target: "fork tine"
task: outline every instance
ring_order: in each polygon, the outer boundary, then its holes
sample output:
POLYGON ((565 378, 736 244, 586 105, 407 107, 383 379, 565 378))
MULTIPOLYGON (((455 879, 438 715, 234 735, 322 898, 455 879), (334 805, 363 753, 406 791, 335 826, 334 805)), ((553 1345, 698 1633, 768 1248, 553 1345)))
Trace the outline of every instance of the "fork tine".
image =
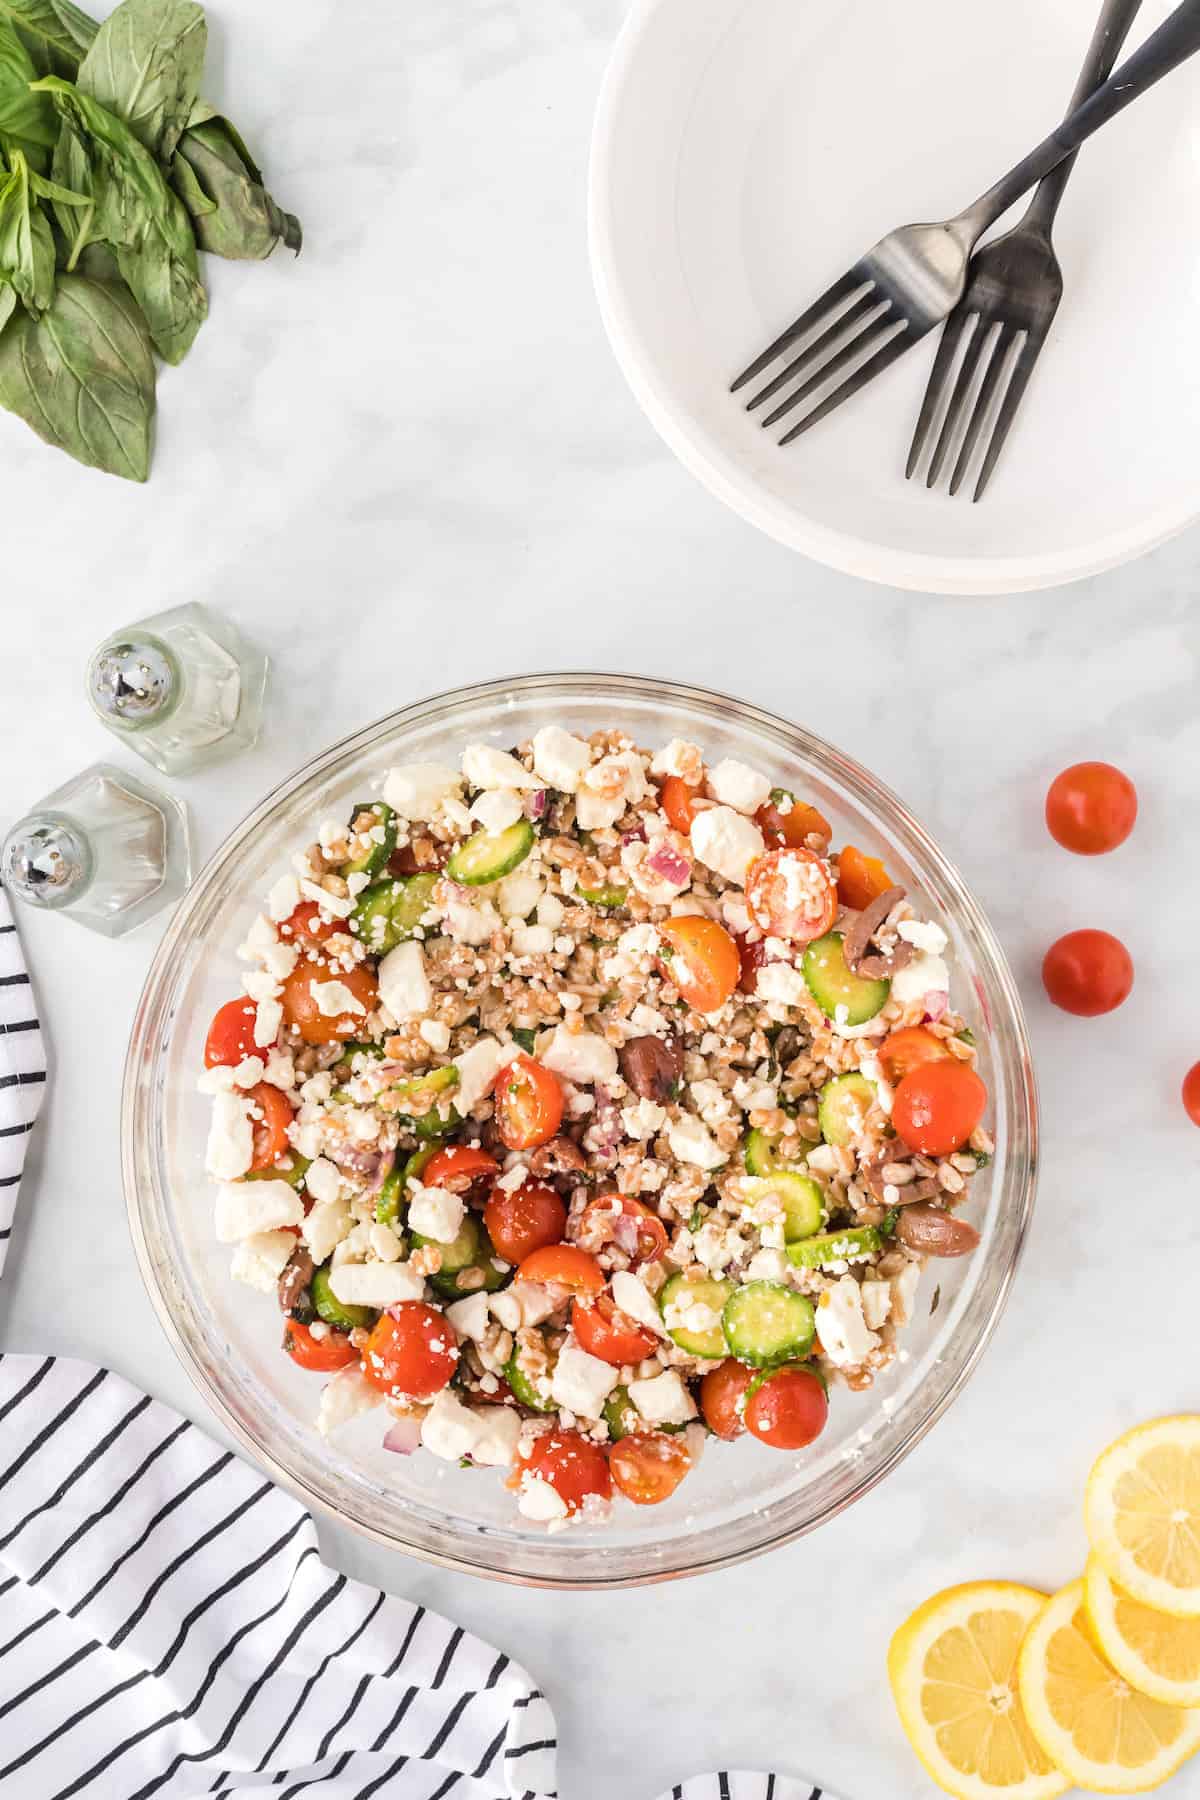
POLYGON ((729 392, 735 393, 764 370, 774 359, 821 320, 825 313, 840 302, 847 299, 859 288, 867 284, 852 269, 837 280, 786 330, 736 378, 729 392))
POLYGON ((961 307, 956 309, 944 327, 934 364, 928 382, 906 465, 906 479, 911 479, 924 452, 926 441, 945 391, 953 364, 970 314, 961 307))
POLYGON ((1045 339, 1028 334, 1018 358, 997 417, 973 497, 975 503, 981 499, 991 478, 1020 405, 1045 339))
POLYGON ((991 324, 986 324, 979 315, 974 315, 974 328, 966 348, 949 405, 927 474, 927 485, 931 490, 936 484, 945 460, 957 431, 985 344, 991 332, 991 324))
POLYGON ((906 320, 900 329, 867 361, 799 423, 791 428, 780 440, 781 447, 789 443, 825 418, 846 400, 851 398, 915 343, 906 320))
POLYGON ((887 300, 873 288, 833 323, 822 335, 811 342, 804 351, 747 402, 746 410, 751 413, 795 377, 816 366, 831 347, 849 328, 866 320, 869 314, 889 307, 887 300))
POLYGON ((768 414, 762 422, 764 428, 769 427, 862 355, 884 341, 900 320, 900 316, 889 307, 883 314, 876 317, 846 345, 768 414))
POLYGON ((1001 377, 1010 365, 1010 353, 1020 334, 1020 329, 1005 322, 996 338, 988 365, 949 485, 950 496, 956 496, 967 472, 984 426, 987 421, 1001 377))

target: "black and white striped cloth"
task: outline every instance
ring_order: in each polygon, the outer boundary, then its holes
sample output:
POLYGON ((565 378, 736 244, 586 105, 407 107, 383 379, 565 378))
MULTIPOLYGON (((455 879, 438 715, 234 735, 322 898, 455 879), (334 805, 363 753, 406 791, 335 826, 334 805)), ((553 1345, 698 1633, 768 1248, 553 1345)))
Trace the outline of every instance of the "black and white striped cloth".
MULTIPOLYGON (((551 1708, 529 1675, 509 1658, 430 1611, 348 1580, 321 1563, 313 1521, 300 1504, 178 1414, 103 1368, 71 1359, 0 1353, 0 1800, 228 1800, 257 1791, 293 1800, 556 1800, 556 1728, 551 1708)), ((45 1059, 33 999, 6 898, 0 891, 0 1271, 7 1251, 28 1138, 44 1091, 45 1059)), ((677 1785, 661 1800, 821 1800, 820 1788, 771 1774, 721 1773, 677 1785)))

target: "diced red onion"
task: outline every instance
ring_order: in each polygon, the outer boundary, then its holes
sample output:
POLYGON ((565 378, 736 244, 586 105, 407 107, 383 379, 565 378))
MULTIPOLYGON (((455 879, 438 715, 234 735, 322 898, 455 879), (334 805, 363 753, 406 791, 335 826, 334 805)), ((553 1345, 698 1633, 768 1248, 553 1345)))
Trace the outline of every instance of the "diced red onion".
POLYGON ((415 1416, 397 1420, 383 1438, 382 1447, 386 1450, 403 1455, 411 1455, 419 1448, 421 1439, 421 1420, 415 1416))
POLYGON ((533 821, 539 821, 544 818, 548 805, 548 793, 546 789, 531 791, 526 797, 524 807, 525 816, 533 821))
POLYGON ((927 1019, 931 1022, 938 1022, 949 1007, 949 995, 946 991, 932 990, 924 996, 925 1011, 927 1019))
POLYGON ((685 887, 691 878, 692 862, 668 842, 661 842, 645 857, 645 867, 673 886, 685 887))
POLYGON ((622 845, 647 841, 647 834, 644 824, 639 823, 636 827, 622 834, 620 840, 622 845))

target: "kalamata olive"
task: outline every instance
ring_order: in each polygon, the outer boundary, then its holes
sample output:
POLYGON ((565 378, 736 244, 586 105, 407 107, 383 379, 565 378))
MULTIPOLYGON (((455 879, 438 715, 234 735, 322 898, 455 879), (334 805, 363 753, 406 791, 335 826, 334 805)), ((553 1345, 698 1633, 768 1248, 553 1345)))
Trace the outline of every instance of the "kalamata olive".
POLYGON ((909 1248, 925 1255, 936 1257, 955 1257, 971 1253, 980 1243, 979 1233, 967 1222, 927 1201, 903 1208, 896 1226, 896 1237, 909 1248))
POLYGON ((529 1159, 529 1166, 534 1175, 543 1176, 581 1171, 587 1167, 587 1160, 579 1146, 568 1137, 559 1135, 534 1150, 529 1159))
POLYGON ((278 1285, 278 1302, 282 1312, 289 1313, 296 1308, 307 1304, 309 1288, 314 1271, 314 1263, 311 1255, 305 1247, 298 1245, 280 1275, 278 1285))
POLYGON ((683 1073, 683 1052, 678 1042, 648 1035, 628 1040, 620 1050, 619 1059, 621 1073, 628 1086, 640 1097, 661 1103, 673 1099, 683 1073))
POLYGON ((882 925, 892 910, 905 896, 905 889, 893 886, 876 897, 857 916, 844 935, 842 949, 844 960, 853 973, 861 977, 886 980, 913 959, 915 947, 906 940, 898 940, 888 956, 868 954, 868 946, 875 933, 882 925))

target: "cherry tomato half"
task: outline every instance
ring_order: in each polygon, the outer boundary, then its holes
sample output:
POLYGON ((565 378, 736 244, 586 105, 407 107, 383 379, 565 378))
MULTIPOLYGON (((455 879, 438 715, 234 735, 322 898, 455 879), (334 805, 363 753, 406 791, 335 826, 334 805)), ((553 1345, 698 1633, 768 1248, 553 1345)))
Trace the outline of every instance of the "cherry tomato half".
POLYGON ((1096 1016, 1112 1011, 1126 1000, 1133 987, 1134 971, 1132 960, 1125 946, 1111 934, 1099 930, 1085 929, 1065 934, 1050 947, 1043 961, 1042 976, 1047 995, 1056 1006, 1078 1016, 1096 1016))
POLYGON ((744 1415, 745 1427, 764 1443, 785 1450, 800 1449, 812 1442, 824 1429, 828 1416, 828 1402, 823 1384, 816 1374, 802 1365, 783 1365, 765 1377, 746 1401, 744 1415))
POLYGON ((572 1310, 572 1325, 576 1338, 585 1351, 603 1361, 618 1366, 640 1362, 655 1349, 659 1340, 656 1334, 618 1309, 610 1295, 603 1293, 593 1298, 575 1301, 572 1310))
POLYGON ((951 1055, 942 1041, 924 1026, 910 1026, 893 1031, 882 1043, 877 1053, 877 1059, 887 1081, 894 1085, 915 1068, 926 1062, 949 1059, 951 1055))
POLYGON ((321 1044, 355 1036, 362 1028, 365 1014, 374 1010, 378 1003, 378 991, 375 977, 365 965, 359 964, 348 972, 319 960, 302 960, 284 982, 282 1003, 285 1020, 306 1044, 321 1044), (312 992, 313 983, 322 984, 336 980, 346 987, 363 1010, 332 1017, 322 1013, 312 992))
POLYGON ((250 1172, 257 1173, 272 1167, 289 1148, 287 1132, 294 1116, 292 1105, 282 1091, 269 1083, 261 1083, 249 1092, 247 1097, 252 1107, 261 1117, 252 1117, 253 1135, 253 1158, 250 1172))
POLYGON ((982 1117, 988 1098, 986 1086, 976 1072, 965 1064, 952 1060, 924 1062, 903 1077, 896 1089, 891 1117, 897 1133, 912 1150, 934 1157, 951 1154, 966 1141, 982 1117))
POLYGON ((1097 855, 1111 852, 1128 838, 1136 821, 1138 806, 1136 787, 1122 771, 1104 762, 1081 762, 1066 769, 1055 778, 1048 791, 1045 806, 1046 823, 1052 837, 1063 847, 1081 855, 1097 855))
POLYGON ((578 1238, 585 1248, 598 1251, 615 1242, 630 1258, 633 1267, 656 1260, 666 1252, 669 1240, 666 1225, 645 1204, 631 1197, 614 1192, 588 1201, 579 1223, 578 1238))
POLYGON ((613 1485, 636 1505, 654 1505, 663 1502, 675 1491, 692 1467, 692 1458, 686 1446, 678 1437, 661 1433, 629 1435, 617 1442, 610 1451, 609 1464, 613 1485))
POLYGON ((500 1171, 496 1160, 480 1149, 468 1146, 450 1146, 436 1151, 420 1173, 423 1185, 442 1187, 451 1192, 462 1193, 476 1180, 485 1175, 495 1175, 500 1171))
POLYGON ((599 1446, 575 1431, 556 1429, 537 1438, 519 1464, 518 1476, 529 1474, 547 1483, 565 1504, 569 1513, 578 1513, 587 1497, 594 1495, 605 1500, 611 1498, 612 1484, 607 1456, 599 1446))
POLYGON ((751 864, 746 877, 746 901, 754 922, 765 932, 800 943, 812 941, 829 931, 837 915, 837 892, 823 859, 810 849, 792 848, 770 851, 751 864))
POLYGON ((316 902, 304 901, 297 905, 287 919, 278 926, 279 937, 286 942, 310 948, 315 947, 337 931, 346 929, 343 923, 323 914, 316 902))
POLYGON ((445 1388, 454 1375, 459 1361, 458 1338, 446 1316, 421 1301, 403 1301, 381 1315, 370 1335, 362 1357, 363 1374, 369 1382, 387 1394, 425 1401, 445 1388))
POLYGON ((484 1223, 492 1243, 500 1257, 509 1263, 518 1264, 538 1249, 561 1242, 566 1228, 567 1209, 559 1194, 547 1185, 527 1180, 515 1190, 494 1189, 484 1211, 484 1223))
POLYGON ((809 842, 810 837, 818 838, 821 852, 827 852, 832 838, 832 827, 822 814, 813 806, 792 798, 790 809, 785 812, 772 800, 760 807, 754 816, 768 848, 814 848, 809 842))
POLYGON ((689 1006, 702 1013, 716 1012, 736 990, 742 972, 737 945, 728 931, 716 921, 700 915, 685 915, 664 920, 658 931, 669 947, 659 960, 663 972, 689 1006))
POLYGON ((517 1270, 516 1280, 526 1279, 564 1287, 577 1294, 598 1294, 605 1287, 605 1277, 595 1257, 574 1245, 562 1243, 540 1248, 524 1259, 517 1270))
POLYGON ((707 1424, 714 1434, 723 1440, 730 1441, 742 1435, 746 1428, 742 1413, 745 1393, 755 1376, 754 1369, 731 1358, 705 1374, 701 1381, 699 1393, 701 1411, 707 1424))
POLYGON ((753 941, 739 935, 736 939, 740 964, 739 991, 750 995, 756 992, 759 971, 768 958, 765 939, 760 938, 753 941))
POLYGON ((1194 1124, 1200 1127, 1200 1061, 1187 1072, 1182 1085, 1182 1100, 1189 1117, 1194 1124))
POLYGON ((894 884, 881 860, 866 855, 851 844, 840 850, 838 861, 838 895, 843 905, 854 910, 863 910, 873 900, 894 884))
POLYGON ((510 1150, 522 1150, 539 1146, 557 1134, 563 1116, 564 1098, 562 1087, 555 1074, 523 1053, 499 1072, 494 1089, 496 1126, 502 1141, 510 1150))
POLYGON ((666 776, 660 787, 660 805, 673 829, 688 837, 696 813, 695 802, 699 794, 699 788, 690 785, 678 776, 666 776))
POLYGON ((322 1338, 314 1337, 308 1327, 298 1321, 289 1319, 285 1327, 283 1348, 300 1367, 310 1371, 333 1372, 358 1362, 360 1356, 346 1333, 332 1329, 322 1338))
POLYGON ((254 1039, 257 1009, 254 1002, 243 996, 222 1005, 214 1016, 207 1037, 204 1055, 205 1067, 236 1066, 247 1058, 260 1053, 254 1039))

